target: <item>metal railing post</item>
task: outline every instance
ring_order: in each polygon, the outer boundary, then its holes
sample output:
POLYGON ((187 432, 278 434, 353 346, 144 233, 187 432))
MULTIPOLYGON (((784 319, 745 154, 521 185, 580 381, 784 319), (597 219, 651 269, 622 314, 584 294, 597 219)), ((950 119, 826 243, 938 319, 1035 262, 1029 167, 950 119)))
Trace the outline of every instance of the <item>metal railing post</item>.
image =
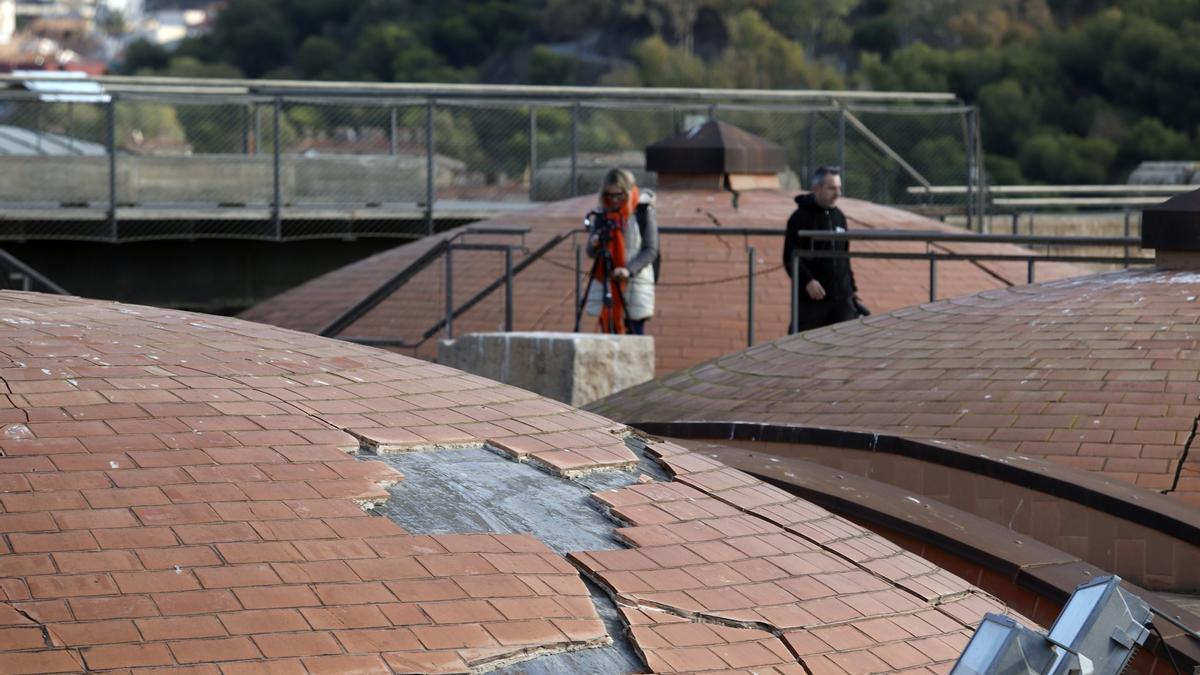
POLYGON ((251 104, 247 104, 241 107, 241 124, 242 128, 241 139, 242 155, 251 155, 250 117, 252 108, 251 104))
POLYGON ((448 245, 445 254, 445 318, 444 323, 447 339, 453 339, 453 315, 454 311, 453 302, 453 268, 452 257, 453 245, 448 245))
POLYGON ((718 111, 718 104, 714 103, 709 105, 708 110, 708 119, 714 121, 718 119, 717 113, 718 111))
POLYGON ((754 331, 755 325, 755 293, 756 255, 755 248, 752 246, 748 248, 748 267, 747 330, 747 347, 753 346, 755 341, 754 331))
POLYGON ((1027 284, 1033 284, 1035 281, 1035 259, 1031 255, 1027 262, 1027 284))
POLYGON ((425 217, 428 235, 432 235, 434 231, 434 203, 436 198, 435 173, 436 168, 435 163, 434 110, 436 103, 436 99, 430 98, 427 103, 426 112, 426 205, 425 217))
POLYGON ((529 200, 533 201, 535 191, 537 167, 537 109, 531 104, 529 110, 529 153, 530 157, 529 188, 529 200))
POLYGON ((936 301, 937 295, 937 281, 936 254, 930 251, 929 256, 929 301, 932 302, 936 301))
MULTIPOLYGON (((975 146, 974 141, 974 129, 972 117, 972 111, 968 109, 964 114, 964 139, 966 146, 966 185, 967 189, 966 200, 966 228, 969 232, 972 228, 975 192, 977 188, 976 181, 974 155, 975 146)), ((982 232, 982 224, 978 229, 982 232)))
POLYGON ((390 155, 395 156, 398 154, 398 111, 394 106, 389 108, 389 149, 390 155))
POLYGON ((504 249, 505 263, 505 309, 504 328, 505 332, 512 332, 513 328, 513 280, 512 247, 504 249))
POLYGON ((798 332, 799 312, 799 294, 800 290, 799 285, 799 254, 794 252, 790 261, 792 273, 791 278, 791 321, 789 334, 794 334, 798 332))
POLYGON ((976 215, 980 218, 984 218, 988 212, 988 183, 981 134, 980 110, 976 107, 972 117, 974 133, 974 154, 976 167, 977 199, 976 215))
MULTIPOLYGON (((581 302, 582 286, 581 278, 582 258, 582 245, 576 243, 575 248, 575 264, 574 269, 575 287, 573 311, 578 311, 581 302)), ((575 329, 578 330, 578 325, 575 329)))
POLYGON ((808 122, 806 144, 806 162, 804 174, 801 178, 802 186, 808 189, 808 181, 813 174, 816 168, 815 160, 816 128, 817 113, 814 111, 810 111, 808 117, 808 122))
POLYGON ((578 100, 575 100, 572 105, 571 112, 570 141, 571 145, 570 164, 570 174, 571 196, 576 196, 578 193, 578 121, 580 105, 578 100))
POLYGON ((261 130, 261 112, 255 103, 252 108, 253 118, 253 153, 256 157, 261 151, 261 141, 262 137, 261 130))
POLYGON ((840 168, 843 185, 843 194, 846 194, 847 171, 846 166, 846 112, 844 104, 839 105, 838 124, 838 165, 840 168))
POLYGON ((273 192, 271 212, 273 231, 273 235, 276 241, 280 241, 282 237, 281 208, 282 197, 281 182, 281 150, 280 133, 282 106, 282 98, 276 97, 273 102, 273 110, 272 114, 273 124, 272 136, 273 148, 272 158, 273 164, 273 192))
POLYGON ((116 95, 109 99, 105 110, 106 126, 106 148, 108 163, 108 205, 106 211, 106 215, 109 228, 109 237, 112 242, 118 241, 119 236, 116 212, 117 198, 116 126, 115 117, 116 95))
MULTIPOLYGON (((1131 236, 1131 212, 1127 207, 1124 211, 1124 236, 1127 238, 1131 236)), ((1129 264, 1128 260, 1130 256, 1130 250, 1127 244, 1123 249, 1126 260, 1123 266, 1127 269, 1129 268, 1129 264)))

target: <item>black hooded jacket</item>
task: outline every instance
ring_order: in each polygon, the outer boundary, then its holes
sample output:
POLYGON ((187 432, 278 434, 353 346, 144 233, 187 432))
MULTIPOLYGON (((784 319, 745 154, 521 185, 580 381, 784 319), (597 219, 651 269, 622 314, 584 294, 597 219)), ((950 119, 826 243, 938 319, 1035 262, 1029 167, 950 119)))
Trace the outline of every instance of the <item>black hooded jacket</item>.
POLYGON ((791 277, 791 256, 794 251, 799 253, 798 280, 800 289, 799 297, 802 302, 812 302, 803 287, 814 278, 820 282, 826 293, 826 300, 847 299, 856 293, 857 289, 849 257, 819 258, 805 256, 806 252, 814 250, 827 251, 831 250, 848 251, 849 245, 847 241, 815 240, 811 238, 798 236, 797 231, 808 230, 845 231, 847 226, 843 212, 835 206, 828 209, 819 205, 811 194, 796 196, 797 209, 788 220, 783 255, 785 269, 791 277))

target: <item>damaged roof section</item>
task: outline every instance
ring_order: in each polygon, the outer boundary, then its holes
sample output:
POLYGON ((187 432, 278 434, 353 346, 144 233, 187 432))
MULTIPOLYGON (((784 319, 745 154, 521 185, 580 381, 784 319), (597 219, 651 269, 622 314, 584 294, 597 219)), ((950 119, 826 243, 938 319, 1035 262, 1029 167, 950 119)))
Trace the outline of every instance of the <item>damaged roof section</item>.
POLYGON ((646 455, 622 425, 515 388, 384 351, 226 318, 31 293, 0 292, 0 631, 0 663, 7 672, 34 673, 216 665, 227 675, 273 667, 314 672, 475 672, 507 669, 528 658, 531 672, 574 668, 573 651, 606 645, 633 624, 634 645, 607 662, 677 671, 698 666, 670 650, 703 643, 724 670, 772 656, 795 658, 771 667, 786 672, 865 649, 882 661, 895 640, 863 628, 886 607, 914 616, 933 602, 956 619, 927 635, 955 644, 965 627, 999 605, 968 585, 804 501, 784 498, 749 477, 665 445, 646 455), (455 478, 464 471, 456 498, 495 510, 479 522, 451 519, 438 527, 411 517, 431 510, 427 495, 455 478), (574 528, 555 514, 589 512, 593 536, 559 541, 559 532, 574 528), (859 646, 821 637, 821 629, 849 621, 868 641, 859 646), (581 566, 615 602, 605 607, 578 572, 581 566), (400 523, 368 513, 391 499, 400 523), (661 453, 676 481, 647 463, 661 453), (402 451, 415 452, 384 462, 357 459, 402 451), (755 583, 788 595, 753 596, 755 583), (520 519, 501 508, 507 501, 526 510, 520 519), (455 468, 455 452, 478 463, 455 468), (470 486, 491 486, 487 500, 470 486))

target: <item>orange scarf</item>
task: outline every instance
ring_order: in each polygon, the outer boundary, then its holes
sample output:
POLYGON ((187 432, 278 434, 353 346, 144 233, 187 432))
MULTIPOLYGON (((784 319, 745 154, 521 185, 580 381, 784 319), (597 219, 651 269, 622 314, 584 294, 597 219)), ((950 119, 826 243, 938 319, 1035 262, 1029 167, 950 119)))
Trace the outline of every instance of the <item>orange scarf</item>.
MULTIPOLYGON (((605 280, 602 267, 596 267, 595 279, 602 283, 609 283, 612 296, 612 305, 601 309, 598 321, 599 332, 608 333, 610 325, 616 334, 625 333, 625 311, 623 294, 624 284, 622 280, 614 278, 605 280)), ((625 252, 625 230, 630 221, 634 206, 638 201, 640 195, 636 186, 631 189, 629 197, 620 209, 610 214, 615 224, 608 243, 608 249, 612 257, 613 268, 626 267, 625 252)))

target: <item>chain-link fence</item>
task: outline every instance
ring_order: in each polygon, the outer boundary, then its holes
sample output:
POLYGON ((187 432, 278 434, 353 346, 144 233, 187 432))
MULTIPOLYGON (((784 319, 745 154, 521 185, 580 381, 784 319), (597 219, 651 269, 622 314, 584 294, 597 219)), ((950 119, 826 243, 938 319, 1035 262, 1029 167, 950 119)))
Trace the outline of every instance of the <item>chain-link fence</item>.
POLYGON ((103 81, 111 101, 55 103, 23 90, 0 90, 0 206, 14 214, 0 230, 0 239, 65 238, 116 241, 179 237, 294 238, 424 235, 440 224, 478 219, 526 205, 595 191, 606 168, 619 165, 633 170, 645 185, 655 184, 644 168, 644 148, 714 116, 783 146, 787 160, 783 186, 795 190, 818 164, 842 164, 847 195, 890 204, 930 204, 918 188, 937 183, 968 184, 967 194, 954 197, 951 206, 970 215, 979 176, 974 110, 946 95, 821 92, 742 92, 514 87, 428 87, 413 96, 403 86, 334 84, 335 93, 275 83, 182 81, 188 86, 134 78, 103 81))

